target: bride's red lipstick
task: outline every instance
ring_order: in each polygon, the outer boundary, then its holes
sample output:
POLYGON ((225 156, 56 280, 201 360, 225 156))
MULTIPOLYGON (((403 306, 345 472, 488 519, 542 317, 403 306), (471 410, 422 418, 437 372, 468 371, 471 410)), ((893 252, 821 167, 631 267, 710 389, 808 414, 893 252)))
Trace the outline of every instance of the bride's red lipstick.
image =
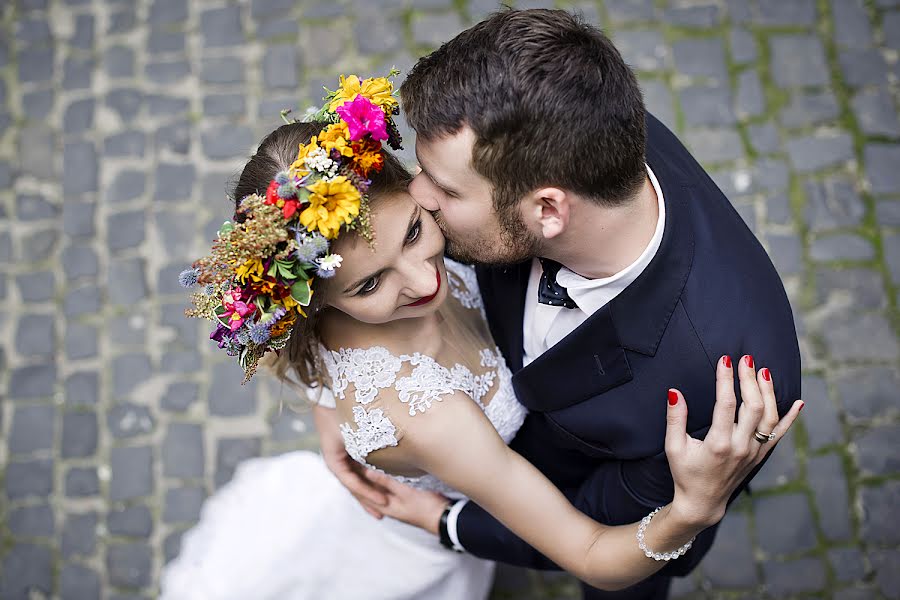
POLYGON ((436 271, 437 285, 437 289, 432 295, 420 298, 420 299, 412 303, 403 306, 410 307, 416 307, 421 306, 427 304, 433 300, 437 296, 440 291, 442 283, 441 280, 440 270, 438 268, 436 271))

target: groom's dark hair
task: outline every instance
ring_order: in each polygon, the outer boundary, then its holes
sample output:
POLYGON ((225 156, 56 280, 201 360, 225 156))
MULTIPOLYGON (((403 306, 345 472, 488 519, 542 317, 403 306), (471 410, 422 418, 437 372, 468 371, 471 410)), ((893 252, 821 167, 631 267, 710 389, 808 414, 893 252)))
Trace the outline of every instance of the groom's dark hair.
POLYGON ((425 141, 456 133, 466 124, 475 132, 472 167, 494 185, 494 204, 498 211, 508 210, 527 193, 542 186, 564 187, 607 206, 621 204, 635 195, 645 177, 644 158, 646 135, 645 110, 638 82, 614 45, 601 31, 564 10, 504 10, 467 29, 416 64, 399 90, 409 126, 425 141))

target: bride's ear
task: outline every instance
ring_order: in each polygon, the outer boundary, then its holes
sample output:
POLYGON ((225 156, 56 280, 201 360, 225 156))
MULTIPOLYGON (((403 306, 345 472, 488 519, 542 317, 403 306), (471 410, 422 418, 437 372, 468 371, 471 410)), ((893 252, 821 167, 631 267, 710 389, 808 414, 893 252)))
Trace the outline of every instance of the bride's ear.
POLYGON ((535 190, 528 195, 525 201, 525 210, 527 225, 534 230, 539 230, 544 239, 552 239, 563 233, 568 227, 571 214, 572 198, 565 190, 553 187, 547 187, 535 190))

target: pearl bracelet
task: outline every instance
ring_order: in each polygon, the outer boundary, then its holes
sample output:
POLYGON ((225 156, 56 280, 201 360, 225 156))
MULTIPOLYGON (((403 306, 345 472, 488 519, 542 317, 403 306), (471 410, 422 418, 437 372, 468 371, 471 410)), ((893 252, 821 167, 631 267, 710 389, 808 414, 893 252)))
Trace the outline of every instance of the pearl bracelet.
POLYGON ((666 561, 676 559, 684 555, 691 547, 695 539, 695 537, 676 550, 671 552, 662 553, 654 552, 647 547, 644 537, 646 529, 654 516, 660 511, 662 507, 658 507, 642 519, 637 531, 636 536, 639 548, 643 551, 646 557, 659 561, 665 560, 666 561))

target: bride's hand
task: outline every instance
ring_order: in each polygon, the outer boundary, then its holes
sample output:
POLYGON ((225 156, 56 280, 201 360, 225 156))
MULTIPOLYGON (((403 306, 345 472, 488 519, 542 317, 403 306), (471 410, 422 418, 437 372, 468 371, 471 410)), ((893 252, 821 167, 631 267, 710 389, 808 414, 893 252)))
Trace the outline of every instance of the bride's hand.
POLYGON ((686 434, 688 408, 682 395, 676 390, 670 390, 665 447, 674 482, 674 495, 672 509, 687 521, 707 526, 717 523, 723 516, 729 499, 735 490, 772 449, 792 425, 804 403, 797 399, 783 419, 779 420, 771 372, 764 368, 757 373, 752 365, 752 357, 743 356, 737 365, 742 401, 735 423, 736 398, 734 391, 733 370, 730 359, 723 357, 718 361, 716 399, 711 426, 703 442, 686 434))
POLYGON ((368 468, 365 473, 365 478, 387 492, 387 503, 378 509, 385 515, 438 535, 438 527, 441 515, 447 506, 449 501, 445 496, 434 492, 417 489, 399 482, 385 474, 368 468))

